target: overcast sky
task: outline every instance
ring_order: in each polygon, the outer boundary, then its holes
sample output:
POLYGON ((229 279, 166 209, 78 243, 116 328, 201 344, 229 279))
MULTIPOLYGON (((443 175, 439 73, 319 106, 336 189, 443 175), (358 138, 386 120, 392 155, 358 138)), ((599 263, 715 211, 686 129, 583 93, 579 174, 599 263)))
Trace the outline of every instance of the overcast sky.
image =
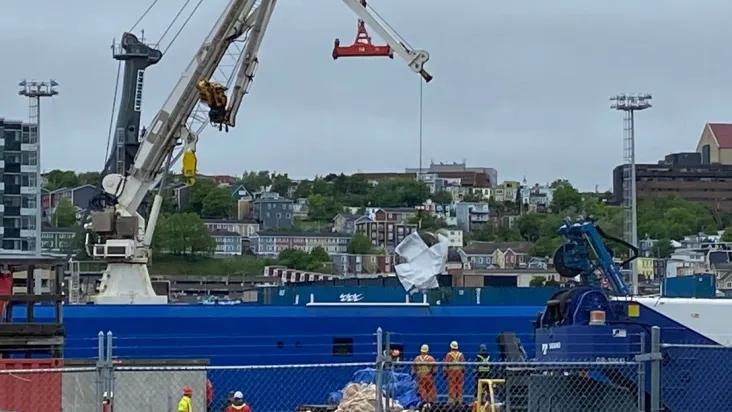
MULTIPOLYGON (((373 0, 369 2, 413 47, 428 49, 434 82, 424 86, 424 162, 466 160, 470 166, 495 167, 501 180, 526 178, 530 182, 545 182, 564 177, 584 189, 610 188, 612 167, 622 162, 622 114, 609 110, 608 96, 623 92, 653 92, 653 108, 637 116, 637 161, 653 163, 669 152, 694 150, 704 123, 732 121, 729 41, 732 31, 728 23, 732 3, 719 0, 617 0, 487 1, 373 0)), ((356 16, 339 0, 279 1, 260 52, 260 65, 254 85, 239 114, 239 127, 227 134, 208 128, 199 144, 199 170, 208 174, 240 174, 245 170, 277 170, 300 178, 332 172, 397 171, 418 165, 418 120, 419 78, 399 59, 330 59, 335 36, 350 44, 355 34, 356 16)), ((12 1, 0 15, 0 48, 5 61, 0 67, 0 117, 27 120, 27 102, 17 94, 16 82, 22 78, 42 80, 53 77, 60 83, 60 95, 43 105, 42 169, 98 170, 102 168, 117 66, 108 45, 132 26, 151 0, 116 1, 74 0, 55 6, 47 0, 12 1)), ((143 108, 145 125, 156 113, 227 1, 207 0, 160 63, 147 70, 143 108)), ((161 0, 141 24, 150 40, 157 40, 184 1, 161 0)))

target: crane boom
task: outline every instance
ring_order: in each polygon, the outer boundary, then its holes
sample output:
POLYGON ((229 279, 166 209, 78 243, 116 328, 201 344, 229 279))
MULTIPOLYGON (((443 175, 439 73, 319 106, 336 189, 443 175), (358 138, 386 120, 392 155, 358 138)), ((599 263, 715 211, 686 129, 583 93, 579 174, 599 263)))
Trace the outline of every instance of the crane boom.
MULTIPOLYGON (((103 210, 93 214, 91 223, 86 226, 96 234, 99 241, 91 246, 92 257, 104 259, 108 265, 102 277, 97 303, 167 303, 167 296, 156 296, 147 269, 150 253, 150 247, 162 200, 160 193, 155 196, 148 223, 137 211, 146 196, 164 177, 173 158, 177 159, 182 156, 183 174, 189 184, 195 182, 196 162, 196 147, 200 130, 190 126, 198 104, 204 104, 208 109, 208 121, 221 129, 235 126, 237 113, 241 106, 243 98, 249 91, 258 65, 258 52, 277 0, 231 0, 196 53, 161 109, 155 116, 146 130, 132 166, 125 175, 117 173, 104 176, 102 188, 106 195, 114 200, 103 210), (230 94, 228 85, 219 84, 212 79, 224 57, 235 42, 247 42, 238 58, 230 94), (175 157, 174 152, 178 146, 183 146, 175 157)), ((425 81, 432 80, 423 67, 430 58, 426 51, 410 50, 379 24, 357 0, 343 0, 356 14, 379 33, 395 52, 405 59, 412 70, 421 74, 425 81)), ((88 234, 86 243, 92 243, 88 234)))

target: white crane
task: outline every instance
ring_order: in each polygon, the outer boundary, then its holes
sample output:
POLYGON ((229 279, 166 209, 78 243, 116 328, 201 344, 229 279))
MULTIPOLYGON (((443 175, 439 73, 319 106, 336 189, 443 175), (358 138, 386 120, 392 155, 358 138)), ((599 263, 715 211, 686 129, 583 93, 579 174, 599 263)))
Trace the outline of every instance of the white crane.
MULTIPOLYGON (((197 117, 197 108, 201 103, 208 109, 208 122, 227 129, 236 125, 236 115, 251 84, 258 65, 257 54, 277 0, 232 0, 223 12, 161 109, 153 119, 144 136, 132 167, 125 175, 109 174, 102 180, 102 190, 112 201, 101 211, 92 214, 91 223, 85 226, 97 235, 97 243, 90 245, 92 237, 87 234, 87 242, 93 257, 108 262, 96 301, 105 304, 131 303, 138 304, 167 303, 167 296, 157 296, 152 287, 147 267, 152 239, 162 200, 160 193, 155 196, 148 223, 137 211, 146 195, 163 179, 172 161, 182 156, 183 174, 189 184, 194 184, 196 168, 196 146, 200 130, 192 126, 197 117), (237 54, 233 85, 228 88, 212 80, 226 54, 237 54), (233 46, 234 42, 245 43, 243 49, 233 46), (173 156, 178 145, 180 150, 173 156)), ((341 0, 388 44, 392 51, 405 60, 411 70, 421 75, 426 82, 432 78, 424 69, 424 64, 430 59, 427 51, 410 49, 374 17, 360 0, 341 0)))

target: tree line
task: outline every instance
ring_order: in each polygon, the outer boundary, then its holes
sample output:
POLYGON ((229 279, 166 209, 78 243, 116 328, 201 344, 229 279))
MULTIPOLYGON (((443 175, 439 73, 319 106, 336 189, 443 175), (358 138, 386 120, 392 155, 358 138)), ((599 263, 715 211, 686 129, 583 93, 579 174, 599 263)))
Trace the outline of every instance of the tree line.
MULTIPOLYGON (((264 171, 251 171, 243 174, 237 182, 251 192, 267 190, 276 192, 285 197, 309 199, 308 218, 314 221, 328 222, 346 207, 415 207, 430 199, 438 205, 448 205, 454 200, 447 190, 430 193, 426 185, 413 179, 388 179, 373 185, 363 174, 333 174, 295 182, 286 174, 264 171)), ((551 205, 546 213, 523 213, 519 198, 504 202, 488 200, 491 210, 499 217, 516 216, 512 225, 487 225, 465 234, 466 241, 527 241, 533 244, 532 253, 537 256, 550 256, 562 242, 555 232, 565 217, 591 215, 609 235, 623 238, 624 208, 608 205, 608 193, 581 193, 566 180, 558 179, 550 185, 554 189, 551 205)), ((179 211, 167 197, 163 204, 163 214, 156 235, 156 243, 172 253, 187 254, 205 253, 216 246, 206 236, 202 218, 226 219, 236 216, 236 199, 232 194, 233 188, 219 187, 211 180, 201 178, 190 190, 187 204, 179 211)), ((700 232, 709 233, 732 226, 732 214, 713 213, 706 206, 674 197, 638 200, 638 238, 659 239, 653 253, 658 256, 667 256, 670 252, 669 242, 700 232)), ((46 175, 47 188, 71 187, 83 182, 92 183, 98 174, 55 170, 46 175)), ((52 219, 57 226, 68 227, 76 224, 76 211, 70 203, 60 202, 52 219)), ((434 230, 448 226, 444 218, 423 214, 410 221, 425 230, 434 230)), ((358 239, 350 249, 359 253, 372 252, 369 242, 358 239)), ((462 201, 482 201, 478 197, 468 194, 462 201)), ((732 229, 725 233, 725 239, 732 240, 732 229)))

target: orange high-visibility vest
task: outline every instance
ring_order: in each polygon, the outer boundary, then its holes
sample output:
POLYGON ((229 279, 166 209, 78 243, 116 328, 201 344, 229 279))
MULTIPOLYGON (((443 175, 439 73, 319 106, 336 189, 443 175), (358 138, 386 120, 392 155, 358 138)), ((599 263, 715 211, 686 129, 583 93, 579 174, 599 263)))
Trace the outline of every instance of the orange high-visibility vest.
POLYGON ((414 365, 414 370, 417 375, 420 376, 430 375, 434 370, 434 365, 428 365, 424 363, 434 363, 435 359, 429 355, 420 355, 415 358, 415 363, 423 363, 414 365))
MULTIPOLYGON (((446 355, 445 362, 450 363, 458 363, 465 362, 464 355, 459 351, 451 351, 446 355)), ((449 371, 458 370, 463 370, 465 366, 463 365, 445 365, 445 369, 449 371)))

